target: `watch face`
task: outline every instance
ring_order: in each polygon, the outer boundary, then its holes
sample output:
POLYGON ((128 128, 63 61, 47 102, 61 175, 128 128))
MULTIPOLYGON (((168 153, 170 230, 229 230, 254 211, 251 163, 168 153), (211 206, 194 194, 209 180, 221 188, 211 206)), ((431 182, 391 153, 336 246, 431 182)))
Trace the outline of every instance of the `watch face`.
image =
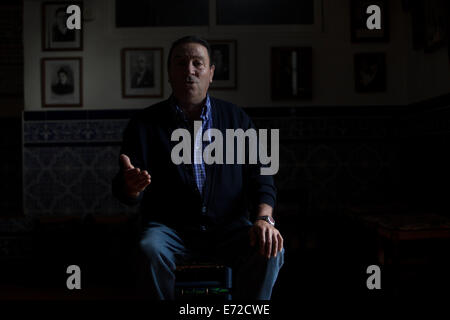
POLYGON ((276 224, 275 223, 274 219, 272 217, 268 216, 262 216, 258 219, 261 219, 267 222, 272 225, 276 224))
POLYGON ((269 216, 261 216, 256 219, 267 221, 266 222, 272 225, 275 225, 275 222, 273 218, 269 216))

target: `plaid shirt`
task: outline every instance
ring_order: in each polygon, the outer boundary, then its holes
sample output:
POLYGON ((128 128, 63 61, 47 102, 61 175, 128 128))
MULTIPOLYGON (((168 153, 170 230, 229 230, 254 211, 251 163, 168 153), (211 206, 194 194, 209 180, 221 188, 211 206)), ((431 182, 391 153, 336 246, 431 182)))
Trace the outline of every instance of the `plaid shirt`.
MULTIPOLYGON (((194 149, 192 153, 193 157, 192 156, 193 160, 192 164, 193 168, 193 173, 197 187, 201 195, 203 196, 203 190, 204 184, 206 180, 206 174, 205 165, 202 157, 204 149, 211 141, 211 135, 208 136, 208 141, 202 141, 203 133, 212 127, 212 120, 211 105, 209 96, 207 93, 205 105, 202 107, 202 111, 200 116, 202 123, 201 130, 202 131, 198 130, 195 136, 195 140, 193 145, 194 149)), ((188 129, 191 133, 193 135, 194 128, 191 122, 181 108, 176 104, 175 99, 173 99, 175 108, 177 114, 177 118, 178 126, 188 129)))

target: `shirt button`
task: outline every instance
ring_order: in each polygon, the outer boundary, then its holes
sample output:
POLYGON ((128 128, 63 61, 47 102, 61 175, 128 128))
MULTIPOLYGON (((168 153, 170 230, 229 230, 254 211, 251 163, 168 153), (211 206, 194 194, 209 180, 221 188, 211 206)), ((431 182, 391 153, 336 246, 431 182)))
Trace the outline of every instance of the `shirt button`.
POLYGON ((201 231, 206 231, 207 227, 206 229, 206 226, 203 225, 200 227, 201 231))
POLYGON ((203 206, 201 210, 202 212, 202 214, 206 214, 207 210, 206 206, 203 206))

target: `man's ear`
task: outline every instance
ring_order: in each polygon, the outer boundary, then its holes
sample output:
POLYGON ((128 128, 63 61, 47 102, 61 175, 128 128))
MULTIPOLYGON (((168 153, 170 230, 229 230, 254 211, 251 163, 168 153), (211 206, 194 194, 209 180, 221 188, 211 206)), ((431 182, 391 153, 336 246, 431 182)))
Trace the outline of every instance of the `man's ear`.
POLYGON ((215 66, 213 63, 210 67, 211 72, 210 75, 210 81, 208 82, 212 83, 214 75, 215 67, 215 66))

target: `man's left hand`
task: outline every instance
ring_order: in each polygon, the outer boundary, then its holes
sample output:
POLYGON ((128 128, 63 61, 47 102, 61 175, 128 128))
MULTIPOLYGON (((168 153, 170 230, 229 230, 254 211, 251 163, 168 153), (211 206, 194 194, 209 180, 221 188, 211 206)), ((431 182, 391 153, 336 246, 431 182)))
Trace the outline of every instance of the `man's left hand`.
POLYGON ((263 220, 257 220, 249 230, 250 241, 251 247, 258 243, 259 245, 259 250, 260 254, 268 258, 277 256, 278 252, 281 252, 283 245, 283 239, 279 231, 273 226, 263 220))

